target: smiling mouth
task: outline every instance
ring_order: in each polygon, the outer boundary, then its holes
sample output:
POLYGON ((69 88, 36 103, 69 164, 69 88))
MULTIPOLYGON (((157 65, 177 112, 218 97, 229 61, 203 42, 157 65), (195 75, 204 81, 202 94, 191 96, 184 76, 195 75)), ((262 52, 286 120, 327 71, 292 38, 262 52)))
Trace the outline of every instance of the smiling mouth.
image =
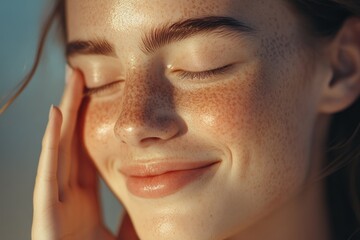
POLYGON ((138 197, 145 198, 161 198, 175 193, 186 186, 199 180, 205 175, 215 171, 216 167, 219 165, 220 161, 192 162, 183 163, 185 162, 176 163, 169 161, 159 163, 135 165, 124 167, 119 171, 126 176, 126 186, 130 193, 138 197))

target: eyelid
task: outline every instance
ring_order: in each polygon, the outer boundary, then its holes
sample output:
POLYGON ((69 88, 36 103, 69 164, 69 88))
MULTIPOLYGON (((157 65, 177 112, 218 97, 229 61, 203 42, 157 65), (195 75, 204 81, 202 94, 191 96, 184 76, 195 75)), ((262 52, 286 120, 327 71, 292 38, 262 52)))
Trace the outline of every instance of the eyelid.
POLYGON ((87 86, 84 90, 84 95, 87 96, 98 94, 99 94, 107 90, 109 90, 114 87, 118 84, 124 81, 122 80, 116 80, 118 81, 114 81, 108 84, 103 85, 98 87, 87 88, 87 86))
MULTIPOLYGON (((215 75, 219 75, 224 73, 226 71, 231 67, 234 65, 232 64, 228 64, 217 68, 203 71, 194 72, 182 70, 178 70, 172 71, 176 74, 182 79, 190 78, 191 79, 199 79, 199 80, 211 77, 215 75)), ((105 91, 110 90, 114 87, 115 87, 120 83, 124 81, 122 80, 118 80, 98 87, 86 88, 84 90, 84 95, 87 96, 95 95, 100 94, 105 91)))
POLYGON ((190 78, 191 79, 202 79, 214 76, 215 75, 223 74, 226 71, 231 67, 234 65, 232 64, 228 64, 217 68, 212 69, 203 71, 194 72, 182 70, 178 70, 174 71, 178 76, 179 77, 182 79, 190 78))

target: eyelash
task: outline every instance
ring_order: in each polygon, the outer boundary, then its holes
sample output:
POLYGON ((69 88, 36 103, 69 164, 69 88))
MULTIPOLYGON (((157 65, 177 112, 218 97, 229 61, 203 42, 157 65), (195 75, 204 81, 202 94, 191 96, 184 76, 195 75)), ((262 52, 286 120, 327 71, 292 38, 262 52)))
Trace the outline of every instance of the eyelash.
POLYGON ((177 72, 177 75, 182 79, 192 79, 190 80, 199 79, 199 80, 202 79, 208 78, 225 73, 231 65, 231 64, 223 66, 222 67, 210 70, 198 72, 180 71, 177 72))
POLYGON ((122 82, 123 81, 116 81, 109 84, 107 84, 103 86, 92 88, 85 88, 84 93, 85 96, 96 95, 97 95, 112 89, 113 88, 118 87, 116 86, 122 82))
MULTIPOLYGON (((192 79, 190 80, 199 79, 203 79, 211 77, 222 74, 231 66, 231 64, 215 69, 199 72, 179 71, 175 73, 182 79, 192 79)), ((109 84, 107 84, 103 86, 92 88, 86 88, 84 91, 84 95, 87 96, 93 95, 97 95, 112 89, 112 88, 117 87, 117 85, 122 82, 120 81, 116 81, 109 84)))

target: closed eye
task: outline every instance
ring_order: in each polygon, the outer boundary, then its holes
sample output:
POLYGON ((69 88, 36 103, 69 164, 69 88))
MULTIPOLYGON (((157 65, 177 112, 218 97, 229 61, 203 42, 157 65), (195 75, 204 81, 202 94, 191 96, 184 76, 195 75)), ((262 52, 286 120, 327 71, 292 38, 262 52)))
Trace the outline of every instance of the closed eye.
MULTIPOLYGON (((184 79, 197 80, 201 80, 213 77, 219 75, 224 74, 232 65, 233 64, 229 64, 218 68, 205 71, 195 72, 186 71, 180 70, 175 71, 176 74, 179 78, 184 79)), ((95 95, 93 96, 107 95, 111 94, 116 91, 117 91, 123 81, 119 80, 99 87, 89 88, 85 88, 84 91, 84 95, 86 96, 90 96, 95 95)))
POLYGON ((219 68, 208 70, 207 71, 193 72, 180 70, 176 71, 175 72, 179 78, 184 79, 197 80, 195 79, 200 80, 210 78, 219 75, 224 74, 232 65, 233 64, 229 64, 219 68))
POLYGON ((111 94, 116 91, 117 91, 120 86, 120 85, 123 81, 121 80, 119 80, 99 87, 89 88, 85 88, 84 90, 84 94, 85 96, 98 95, 106 95, 111 94))

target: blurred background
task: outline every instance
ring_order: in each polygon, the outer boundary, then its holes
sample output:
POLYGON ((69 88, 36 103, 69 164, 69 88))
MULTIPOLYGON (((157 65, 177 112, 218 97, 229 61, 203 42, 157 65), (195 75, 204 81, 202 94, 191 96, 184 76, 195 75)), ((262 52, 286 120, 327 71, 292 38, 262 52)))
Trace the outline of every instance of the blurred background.
MULTIPOLYGON (((23 240, 31 238, 32 202, 32 195, 37 164, 41 148, 41 141, 47 120, 50 104, 58 105, 64 85, 64 77, 65 61, 63 53, 63 46, 57 33, 59 26, 55 24, 48 37, 40 65, 35 76, 25 90, 8 110, 0 116, 0 239, 7 240, 23 240)), ((0 99, 7 95, 28 72, 32 66, 42 26, 54 5, 54 1, 42 0, 1 0, 0 5, 0 99)), ((114 197, 102 182, 102 201, 105 220, 110 229, 114 231, 118 227, 121 207, 114 197)))

